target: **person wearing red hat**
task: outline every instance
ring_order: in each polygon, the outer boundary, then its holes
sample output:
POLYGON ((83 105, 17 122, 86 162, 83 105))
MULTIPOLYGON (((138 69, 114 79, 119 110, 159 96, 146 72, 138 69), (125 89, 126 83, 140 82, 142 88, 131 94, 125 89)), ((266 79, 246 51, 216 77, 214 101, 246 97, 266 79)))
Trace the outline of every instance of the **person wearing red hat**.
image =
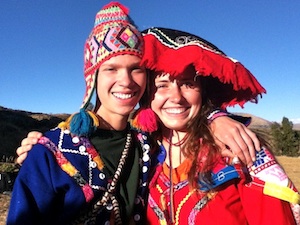
POLYGON ((250 168, 245 167, 237 158, 222 157, 219 148, 216 144, 208 125, 207 113, 216 107, 224 108, 238 104, 242 106, 246 101, 255 101, 265 90, 250 72, 240 63, 230 58, 215 46, 207 41, 195 35, 176 30, 161 28, 150 28, 144 32, 145 52, 142 61, 146 67, 152 70, 149 74, 148 91, 148 98, 141 104, 141 108, 133 118, 133 124, 139 129, 151 131, 158 141, 159 147, 152 160, 156 165, 153 169, 153 174, 150 181, 147 211, 147 224, 205 224, 216 225, 223 224, 238 225, 245 224, 254 225, 261 224, 294 225, 300 223, 299 216, 300 195, 265 144, 257 154, 257 159, 250 168))
MULTIPOLYGON (((84 75, 86 83, 86 90, 83 102, 79 113, 74 114, 56 128, 46 133, 33 148, 30 152, 21 169, 15 183, 7 221, 7 224, 78 224, 82 223, 91 224, 104 224, 110 222, 117 224, 143 224, 145 219, 143 214, 150 163, 150 145, 147 132, 132 128, 127 121, 131 112, 140 100, 146 87, 146 69, 140 62, 144 52, 144 41, 141 35, 129 17, 127 8, 115 1, 103 7, 97 14, 94 27, 85 44, 84 57, 84 75), (96 89, 96 105, 93 111, 87 110, 92 96, 96 89)), ((244 134, 239 139, 247 138, 252 143, 250 130, 242 127, 244 134)), ((213 120, 216 115, 225 115, 216 110, 210 116, 213 120)))

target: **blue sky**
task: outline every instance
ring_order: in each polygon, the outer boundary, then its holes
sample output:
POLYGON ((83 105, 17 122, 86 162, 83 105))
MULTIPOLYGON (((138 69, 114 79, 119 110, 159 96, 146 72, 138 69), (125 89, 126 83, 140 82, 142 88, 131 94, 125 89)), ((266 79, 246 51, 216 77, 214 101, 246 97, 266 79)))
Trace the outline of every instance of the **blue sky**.
MULTIPOLYGON (((141 30, 154 26, 173 28, 193 33, 213 43, 227 54, 243 63, 256 77, 267 90, 267 94, 260 99, 258 104, 247 103, 244 109, 238 107, 228 109, 232 112, 247 112, 271 121, 281 121, 283 116, 295 121, 300 118, 300 55, 300 1, 258 0, 246 1, 228 0, 204 1, 200 0, 170 1, 153 0, 149 1, 141 1, 125 0, 120 2, 129 7, 131 16, 141 30)), ((83 49, 84 43, 93 26, 95 15, 102 6, 111 1, 97 0, 8 0, 0 2, 0 105, 9 108, 34 112, 53 113, 72 113, 78 110, 82 101, 84 91, 83 66, 83 49)))

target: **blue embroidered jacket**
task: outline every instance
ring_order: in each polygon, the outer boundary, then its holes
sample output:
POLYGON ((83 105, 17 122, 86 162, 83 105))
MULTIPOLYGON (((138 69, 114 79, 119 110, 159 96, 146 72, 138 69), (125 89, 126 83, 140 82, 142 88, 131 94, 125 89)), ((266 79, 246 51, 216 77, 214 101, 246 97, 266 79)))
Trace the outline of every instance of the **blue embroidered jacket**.
MULTIPOLYGON (((38 224, 76 224, 76 221, 81 214, 89 215, 82 212, 89 212, 95 202, 100 199, 107 189, 108 180, 103 172, 95 166, 91 156, 86 150, 92 146, 88 139, 71 136, 69 131, 57 128, 45 134, 44 143, 35 145, 28 155, 19 173, 14 186, 7 222, 8 225, 17 224, 29 225, 38 224), (77 172, 74 176, 70 176, 66 171, 74 172, 68 163, 65 163, 69 161, 76 168, 77 172), (61 155, 64 157, 56 157, 61 155)), ((148 136, 146 134, 137 132, 132 130, 133 141, 140 142, 141 149, 140 160, 140 179, 139 186, 135 201, 136 205, 133 220, 138 224, 142 224, 144 205, 146 183, 150 164, 148 136)), ((102 207, 97 216, 96 224, 104 224, 110 219, 111 209, 108 207, 102 207)))

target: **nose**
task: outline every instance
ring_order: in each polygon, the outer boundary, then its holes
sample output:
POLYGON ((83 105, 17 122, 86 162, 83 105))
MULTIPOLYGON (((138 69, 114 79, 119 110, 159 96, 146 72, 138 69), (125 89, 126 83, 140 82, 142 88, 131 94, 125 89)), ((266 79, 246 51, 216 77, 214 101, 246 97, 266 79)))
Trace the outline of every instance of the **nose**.
POLYGON ((119 73, 118 80, 119 85, 126 87, 130 86, 131 85, 133 81, 131 73, 128 70, 124 69, 125 70, 121 70, 119 73))
POLYGON ((181 90, 177 83, 175 81, 171 86, 170 91, 170 95, 169 97, 172 102, 180 102, 181 98, 182 100, 182 95, 181 90))

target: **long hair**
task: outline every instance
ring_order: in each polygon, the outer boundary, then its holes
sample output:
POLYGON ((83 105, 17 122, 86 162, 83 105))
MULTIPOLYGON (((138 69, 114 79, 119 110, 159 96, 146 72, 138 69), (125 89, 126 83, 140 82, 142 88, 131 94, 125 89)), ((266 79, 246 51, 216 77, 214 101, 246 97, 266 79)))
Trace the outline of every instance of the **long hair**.
POLYGON ((216 162, 221 156, 219 148, 215 142, 208 123, 207 116, 212 110, 217 107, 213 104, 211 99, 209 99, 206 87, 207 87, 206 78, 198 77, 200 84, 201 82, 202 101, 202 105, 201 109, 197 115, 187 124, 187 139, 183 147, 183 152, 184 156, 192 161, 192 165, 188 174, 188 178, 189 182, 193 187, 197 186, 197 179, 202 179, 206 183, 211 183, 211 172, 216 162))

